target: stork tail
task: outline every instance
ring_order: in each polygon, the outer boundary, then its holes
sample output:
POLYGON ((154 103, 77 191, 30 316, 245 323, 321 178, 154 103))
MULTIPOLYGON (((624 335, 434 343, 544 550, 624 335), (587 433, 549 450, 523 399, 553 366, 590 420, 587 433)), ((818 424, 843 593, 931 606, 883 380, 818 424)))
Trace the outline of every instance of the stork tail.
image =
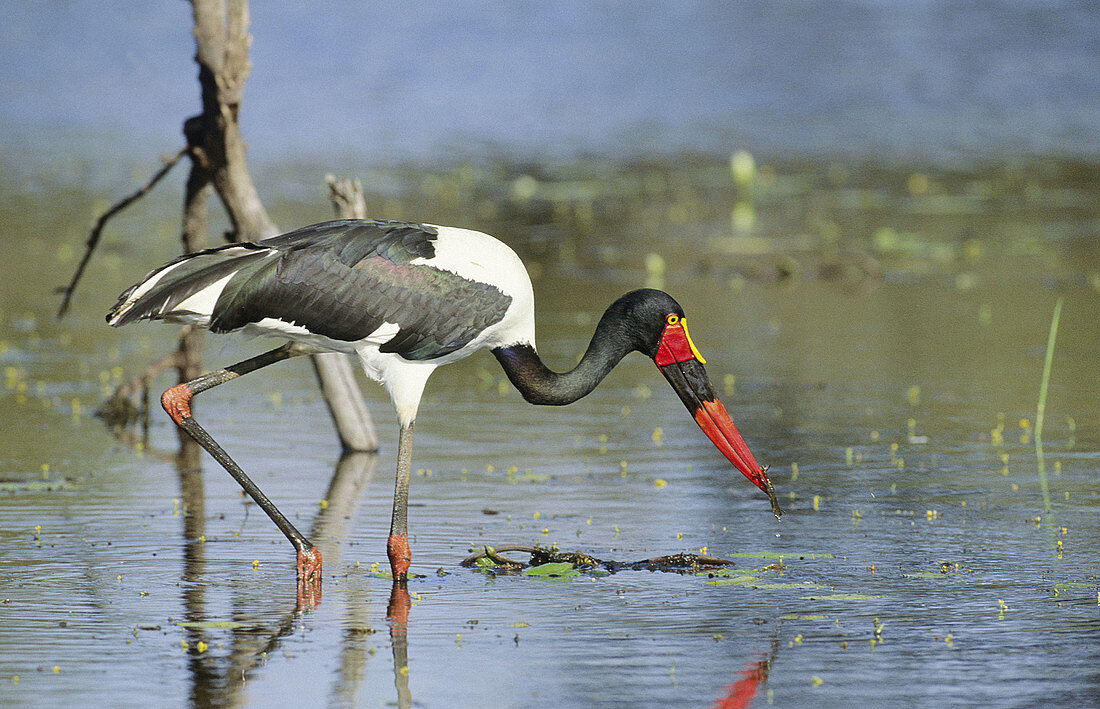
POLYGON ((116 327, 143 319, 163 319, 208 325, 215 306, 229 282, 237 274, 246 270, 258 270, 270 261, 266 258, 276 252, 271 249, 249 243, 240 243, 206 250, 183 256, 151 272, 141 281, 125 291, 107 315, 107 323, 116 327))

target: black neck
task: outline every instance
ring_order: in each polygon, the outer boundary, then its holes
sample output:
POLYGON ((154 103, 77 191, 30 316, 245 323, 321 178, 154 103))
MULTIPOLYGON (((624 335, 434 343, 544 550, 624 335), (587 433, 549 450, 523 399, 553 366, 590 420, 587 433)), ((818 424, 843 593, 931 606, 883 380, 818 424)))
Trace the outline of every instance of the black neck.
POLYGON ((612 319, 605 316, 600 322, 584 356, 575 368, 565 373, 557 373, 546 367, 531 344, 520 344, 491 350, 513 384, 529 403, 545 405, 562 405, 571 403, 590 393, 625 355, 634 349, 625 338, 617 335, 619 331, 612 319))

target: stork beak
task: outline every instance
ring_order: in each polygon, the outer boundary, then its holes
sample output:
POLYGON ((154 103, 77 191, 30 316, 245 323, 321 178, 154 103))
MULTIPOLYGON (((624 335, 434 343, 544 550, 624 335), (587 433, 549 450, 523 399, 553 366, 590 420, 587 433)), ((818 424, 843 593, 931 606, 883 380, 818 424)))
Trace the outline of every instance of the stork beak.
POLYGON ((703 365, 705 361, 692 343, 683 319, 671 315, 662 335, 654 361, 681 399, 701 429, 724 456, 749 480, 768 495, 774 515, 779 518, 781 514, 775 492, 766 475, 766 469, 757 463, 718 397, 703 365))

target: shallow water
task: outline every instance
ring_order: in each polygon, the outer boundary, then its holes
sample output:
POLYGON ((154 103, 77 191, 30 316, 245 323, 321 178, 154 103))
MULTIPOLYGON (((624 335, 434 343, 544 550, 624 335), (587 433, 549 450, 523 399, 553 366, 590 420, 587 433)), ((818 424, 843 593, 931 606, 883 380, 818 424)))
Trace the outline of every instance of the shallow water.
MULTIPOLYGON (((411 217, 414 203, 440 221, 479 222, 452 204, 466 204, 521 251, 536 273, 540 350, 560 370, 581 352, 604 305, 629 288, 660 282, 681 301, 722 397, 759 461, 768 463, 785 512, 777 522, 763 497, 713 450, 651 365, 639 356, 626 360, 591 396, 566 408, 525 405, 488 354, 442 369, 431 380, 417 423, 410 519, 414 554, 407 609, 373 565, 384 567, 397 430, 380 389, 364 385, 383 442, 380 454, 341 460, 308 364, 292 361, 202 395, 197 408, 204 422, 288 515, 323 545, 325 569, 322 603, 310 612, 296 611, 292 549, 210 459, 200 473, 179 470, 172 424, 154 412, 147 447, 114 437, 91 412, 122 377, 171 347, 173 328, 151 324, 110 331, 101 320, 118 291, 173 250, 172 217, 140 212, 111 237, 68 320, 55 322, 47 289, 68 279, 92 196, 76 191, 71 217, 37 206, 32 193, 9 192, 0 257, 4 287, 0 323, 0 519, 0 704, 49 707, 109 698, 112 705, 226 705, 447 706, 736 705, 753 697, 756 705, 1085 705, 1100 702, 1100 487, 1100 389, 1095 194, 1066 176, 930 175, 942 194, 916 199, 910 173, 851 174, 840 186, 820 178, 838 165, 782 169, 756 193, 751 227, 725 187, 707 187, 723 164, 610 175, 624 183, 664 174, 670 187, 633 210, 629 193, 589 193, 567 177, 543 177, 530 200, 454 197, 452 176, 421 177, 426 192, 387 208, 411 217), (473 549, 514 543, 552 545, 621 561, 700 550, 735 561, 737 574, 699 575, 635 571, 554 579, 481 573, 458 566, 473 549), (1043 427, 1047 499, 1035 461, 1035 411, 1052 307, 1064 297, 1043 427), (863 271, 833 257, 856 244, 881 268, 863 271)), ((265 343, 210 337, 206 351, 210 367, 243 359, 265 343)), ((324 218, 324 206, 274 205, 284 226, 324 218)))

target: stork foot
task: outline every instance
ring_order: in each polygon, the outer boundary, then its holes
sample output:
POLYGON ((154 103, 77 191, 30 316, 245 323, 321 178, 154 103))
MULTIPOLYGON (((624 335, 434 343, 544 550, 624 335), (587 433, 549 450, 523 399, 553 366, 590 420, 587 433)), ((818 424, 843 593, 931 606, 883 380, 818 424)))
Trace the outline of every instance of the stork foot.
POLYGON ((411 550, 409 544, 407 535, 395 534, 391 534, 388 539, 387 550, 394 581, 405 581, 408 575, 408 571, 411 563, 411 550))
POLYGON ((320 602, 322 586, 321 581, 322 557, 316 546, 297 551, 297 599, 299 608, 313 608, 320 602))

